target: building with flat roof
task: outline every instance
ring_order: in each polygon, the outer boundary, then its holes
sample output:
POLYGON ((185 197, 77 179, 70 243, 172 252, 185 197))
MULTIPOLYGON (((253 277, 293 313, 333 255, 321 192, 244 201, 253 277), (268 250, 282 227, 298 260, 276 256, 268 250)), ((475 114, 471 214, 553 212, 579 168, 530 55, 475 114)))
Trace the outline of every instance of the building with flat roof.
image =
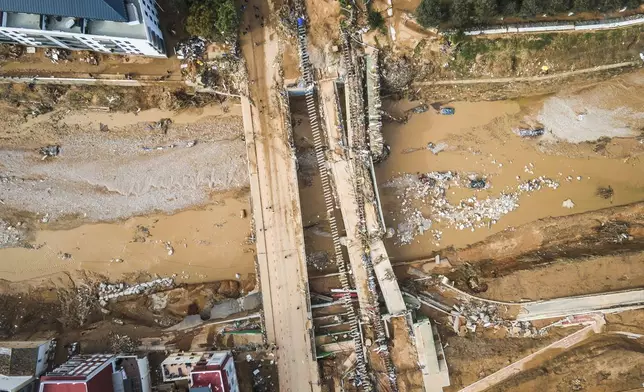
POLYGON ((105 53, 140 55, 155 57, 166 57, 165 43, 159 24, 155 0, 0 0, 0 43, 7 43, 38 47, 54 47, 72 50, 87 50, 105 53))
POLYGON ((147 356, 100 354, 74 356, 65 363, 40 378, 39 392, 151 392, 149 365, 147 356))
POLYGON ((37 378, 46 371, 48 366, 51 350, 53 348, 51 340, 43 340, 41 341, 12 341, 0 342, 0 391, 13 392, 31 392, 35 390, 37 378))
POLYGON ((169 356, 162 362, 161 367, 164 382, 171 382, 187 380, 190 388, 190 392, 239 392, 239 385, 234 364, 234 360, 230 351, 182 353, 169 356))

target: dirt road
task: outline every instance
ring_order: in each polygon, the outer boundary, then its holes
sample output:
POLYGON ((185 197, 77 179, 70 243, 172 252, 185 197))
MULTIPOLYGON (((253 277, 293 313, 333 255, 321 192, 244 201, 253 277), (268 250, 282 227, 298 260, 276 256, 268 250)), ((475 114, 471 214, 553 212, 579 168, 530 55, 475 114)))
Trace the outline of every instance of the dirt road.
POLYGON ((642 63, 640 62, 635 61, 631 62, 623 62, 599 66, 572 71, 538 76, 524 77, 491 78, 473 79, 445 80, 418 82, 413 83, 413 85, 418 86, 444 85, 463 84, 485 84, 504 83, 541 81, 568 77, 595 72, 596 72, 636 66, 642 63))
POLYGON ((266 28, 264 20, 274 13, 273 3, 256 0, 249 3, 243 21, 242 31, 249 27, 250 33, 242 35, 242 50, 247 61, 252 102, 247 98, 242 98, 242 106, 248 151, 252 198, 257 238, 257 248, 263 298, 267 339, 278 346, 277 357, 280 390, 298 392, 319 390, 319 378, 316 358, 312 349, 312 326, 308 301, 308 283, 304 242, 295 160, 288 142, 288 130, 284 129, 284 114, 277 99, 281 81, 279 74, 279 44, 277 35, 269 24, 266 28))

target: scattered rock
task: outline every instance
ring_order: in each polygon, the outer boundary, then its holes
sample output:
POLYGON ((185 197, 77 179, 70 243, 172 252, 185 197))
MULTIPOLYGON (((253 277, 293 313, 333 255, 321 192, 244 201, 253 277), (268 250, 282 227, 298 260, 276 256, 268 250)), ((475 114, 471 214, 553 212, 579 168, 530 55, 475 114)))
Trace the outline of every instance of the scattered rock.
POLYGON ((54 157, 59 155, 61 151, 61 147, 58 145, 48 145, 39 149, 39 153, 43 156, 43 160, 49 157, 54 157))

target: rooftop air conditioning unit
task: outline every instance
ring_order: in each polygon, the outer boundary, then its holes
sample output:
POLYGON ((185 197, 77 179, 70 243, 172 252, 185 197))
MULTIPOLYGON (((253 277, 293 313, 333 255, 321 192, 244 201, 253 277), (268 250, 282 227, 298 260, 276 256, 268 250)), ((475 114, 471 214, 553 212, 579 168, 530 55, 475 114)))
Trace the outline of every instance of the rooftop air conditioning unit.
POLYGON ((126 9, 128 17, 128 21, 127 24, 130 25, 137 25, 141 23, 140 19, 139 18, 139 13, 134 3, 126 3, 126 9))

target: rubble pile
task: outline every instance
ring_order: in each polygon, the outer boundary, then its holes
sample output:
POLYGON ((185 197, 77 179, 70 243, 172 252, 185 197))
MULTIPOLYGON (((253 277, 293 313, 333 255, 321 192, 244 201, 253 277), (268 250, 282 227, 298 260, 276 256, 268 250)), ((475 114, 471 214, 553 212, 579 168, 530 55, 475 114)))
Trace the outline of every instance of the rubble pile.
POLYGON ((135 340, 131 337, 127 335, 123 335, 116 333, 110 333, 108 336, 110 351, 114 353, 131 353, 136 352, 139 346, 139 342, 135 340))
POLYGON ((203 39, 198 37, 194 37, 184 41, 179 42, 175 47, 175 52, 178 59, 183 60, 187 60, 191 61, 203 58, 206 52, 206 41, 203 39))
POLYGON ((486 328, 492 328, 496 330, 505 329, 510 337, 533 337, 546 334, 547 330, 538 330, 529 322, 522 322, 504 319, 501 314, 500 304, 480 302, 467 299, 460 306, 456 305, 453 306, 454 310, 450 318, 455 332, 462 335, 467 333, 468 331, 474 333, 479 327, 486 328))
POLYGON ((20 245, 25 239, 25 231, 21 228, 22 224, 21 222, 13 226, 6 222, 0 219, 0 248, 7 248, 20 246, 20 245))
POLYGON ((330 260, 329 255, 326 251, 315 251, 307 254, 306 258, 307 266, 318 271, 322 271, 328 268, 331 264, 330 260))
POLYGON ((39 149, 39 153, 43 156, 42 157, 43 160, 49 157, 54 157, 59 155, 62 148, 58 145, 50 145, 46 146, 39 149))
POLYGON ((144 293, 151 293, 158 290, 168 289, 174 287, 174 278, 160 278, 147 282, 130 285, 123 283, 112 284, 100 283, 98 286, 98 290, 99 302, 101 306, 105 306, 109 300, 117 299, 124 296, 137 295, 144 293))
MULTIPOLYGON (((400 209, 404 219, 398 226, 398 243, 403 244, 409 244, 415 236, 430 230, 435 240, 440 241, 442 237, 442 232, 436 228, 430 229, 433 222, 443 222, 447 227, 462 230, 469 230, 473 231, 478 228, 488 227, 497 223, 500 218, 520 207, 518 201, 521 194, 537 191, 544 188, 557 189, 560 184, 556 181, 542 176, 519 183, 515 189, 507 189, 498 196, 481 199, 474 196, 461 200, 455 204, 451 203, 446 197, 447 191, 452 187, 479 189, 487 189, 490 185, 487 180, 475 174, 461 174, 447 170, 446 172, 432 172, 415 175, 408 174, 391 181, 384 186, 401 189, 403 193, 397 197, 402 200, 400 209), (430 213, 427 217, 420 209, 425 206, 431 207, 430 213)), ((521 181, 521 177, 517 177, 517 181, 521 181)))
POLYGON ((60 61, 67 62, 71 60, 72 56, 72 52, 68 50, 55 48, 49 48, 44 51, 45 56, 51 60, 51 62, 56 64, 60 61))
POLYGON ((413 64, 405 58, 392 58, 389 56, 383 59, 382 63, 383 65, 381 73, 383 86, 386 90, 395 91, 405 89, 411 82, 415 76, 415 72, 413 64))

